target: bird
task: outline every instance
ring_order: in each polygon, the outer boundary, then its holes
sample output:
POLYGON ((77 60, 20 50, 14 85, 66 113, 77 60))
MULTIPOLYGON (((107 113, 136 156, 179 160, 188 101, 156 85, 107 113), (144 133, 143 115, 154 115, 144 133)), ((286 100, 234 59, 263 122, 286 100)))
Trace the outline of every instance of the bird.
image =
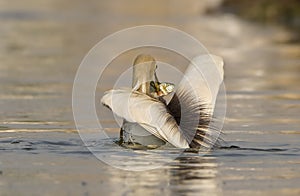
POLYGON ((174 84, 167 82, 160 82, 156 74, 157 64, 155 58, 148 54, 140 54, 135 59, 133 65, 132 88, 125 88, 113 89, 106 91, 101 99, 101 103, 115 114, 123 119, 123 122, 120 133, 120 139, 121 143, 129 143, 134 145, 138 144, 143 146, 156 147, 164 145, 168 143, 177 148, 181 148, 185 149, 190 148, 203 148, 208 149, 214 146, 218 140, 220 130, 213 123, 215 120, 213 116, 216 100, 220 85, 223 81, 224 73, 223 67, 224 63, 222 58, 216 55, 210 54, 204 54, 196 56, 192 59, 176 89, 174 84), (174 94, 169 103, 163 98, 170 94, 174 94))

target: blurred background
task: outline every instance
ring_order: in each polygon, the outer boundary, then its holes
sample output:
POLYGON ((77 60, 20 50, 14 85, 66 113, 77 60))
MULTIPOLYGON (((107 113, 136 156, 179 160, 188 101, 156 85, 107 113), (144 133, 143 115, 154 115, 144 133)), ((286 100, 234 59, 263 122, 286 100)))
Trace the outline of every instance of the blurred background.
POLYGON ((238 85, 244 90, 266 85, 275 85, 282 89, 290 88, 299 89, 298 85, 294 85, 299 81, 299 63, 292 63, 299 60, 299 2, 291 0, 285 1, 262 1, 206 0, 202 1, 194 0, 183 2, 178 0, 149 2, 143 1, 90 1, 86 4, 76 0, 70 1, 53 0, 38 2, 33 0, 21 1, 2 1, 0 2, 1 38, 1 68, 1 108, 0 115, 2 119, 21 120, 31 119, 42 120, 58 119, 72 121, 71 106, 70 98, 72 85, 76 70, 84 56, 95 44, 106 36, 121 29, 138 25, 150 24, 165 25, 183 30, 195 37, 206 46, 208 50, 224 57, 227 65, 226 78, 234 82, 227 81, 227 87, 230 91, 233 85, 238 85), (255 76, 255 79, 250 77, 251 85, 240 84, 247 79, 242 73, 236 74, 237 78, 233 78, 231 73, 240 72, 240 69, 248 69, 244 73, 248 76, 255 76), (236 79, 240 80, 236 84, 236 79), (277 84, 273 84, 276 79, 277 84))
MULTIPOLYGON (((72 194, 85 195, 101 193, 111 193, 121 195, 144 193, 149 194, 171 194, 175 193, 190 194, 224 194, 299 195, 300 163, 299 155, 300 123, 300 2, 296 0, 275 1, 271 0, 186 0, 154 0, 150 1, 138 0, 83 1, 75 0, 25 0, 0 0, 0 148, 1 152, 0 169, 0 192, 9 195, 28 194, 72 194), (72 111, 72 86, 76 71, 86 53, 98 42, 105 37, 121 29, 145 24, 166 25, 187 32, 199 40, 211 53, 223 56, 225 63, 225 83, 227 90, 227 115, 224 126, 225 148, 214 151, 207 157, 184 157, 161 169, 142 173, 130 173, 115 169, 98 162, 84 147, 74 126, 72 111)), ((118 130, 112 129, 109 134, 118 137, 118 130)), ((103 119, 109 125, 114 119, 103 119)), ((118 70, 112 70, 112 75, 118 75, 118 70)), ((122 66, 120 59, 115 66, 122 66)), ((109 89, 110 84, 99 90, 109 89)), ((112 150, 111 145, 105 150, 112 150)))

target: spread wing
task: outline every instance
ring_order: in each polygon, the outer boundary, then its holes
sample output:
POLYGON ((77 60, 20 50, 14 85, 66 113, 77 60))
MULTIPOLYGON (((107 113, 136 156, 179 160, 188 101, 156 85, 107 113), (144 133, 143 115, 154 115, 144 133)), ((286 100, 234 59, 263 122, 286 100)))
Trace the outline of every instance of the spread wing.
POLYGON ((176 147, 181 148, 188 148, 189 146, 186 140, 182 134, 174 118, 168 111, 165 104, 156 99, 154 99, 145 94, 129 89, 117 89, 108 91, 101 99, 102 104, 108 107, 117 115, 125 119, 126 121, 138 123, 144 128, 152 134, 164 139, 176 147))
POLYGON ((178 89, 167 107, 179 126, 182 134, 186 139, 189 144, 189 146, 194 148, 205 147, 209 148, 213 146, 219 135, 220 131, 217 126, 214 125, 214 119, 212 118, 214 110, 216 99, 219 89, 219 87, 223 80, 223 62, 222 58, 214 55, 201 55, 193 59, 185 72, 184 77, 178 86, 178 89))

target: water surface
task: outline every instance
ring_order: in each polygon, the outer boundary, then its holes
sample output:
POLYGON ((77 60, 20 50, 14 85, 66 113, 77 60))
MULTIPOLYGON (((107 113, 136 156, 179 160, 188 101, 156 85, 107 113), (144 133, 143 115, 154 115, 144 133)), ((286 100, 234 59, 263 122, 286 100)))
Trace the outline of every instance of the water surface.
MULTIPOLYGON (((87 4, 80 1, 58 0, 41 2, 31 0, 24 2, 0 1, 0 39, 0 134, 0 193, 4 195, 54 195, 100 195, 137 195, 141 194, 194 195, 299 195, 300 169, 300 118, 300 45, 283 42, 290 34, 279 27, 263 26, 247 22, 229 14, 205 15, 203 10, 214 5, 219 1, 188 1, 184 10, 180 1, 155 1, 150 4, 139 1, 129 4, 118 1, 92 1, 87 4), (152 151, 127 151, 113 144, 111 140, 99 142, 95 141, 94 145, 102 145, 98 152, 102 156, 109 152, 119 159, 127 158, 142 152, 145 160, 139 159, 140 166, 145 164, 165 163, 168 155, 181 154, 174 160, 169 161, 158 169, 136 172, 116 169, 100 161, 88 151, 87 145, 82 142, 75 128, 72 115, 71 98, 72 86, 76 71, 86 52, 103 37, 123 28, 145 24, 158 24, 171 26, 187 32, 197 38, 213 53, 225 57, 225 83, 227 90, 227 115, 224 127, 224 146, 202 156, 194 153, 183 153, 179 150, 171 149, 152 151)), ((118 130, 110 113, 99 105, 98 109, 101 120, 107 128, 107 133, 114 141, 118 136, 118 130)), ((132 57, 139 51, 132 51, 118 59, 111 65, 120 68, 107 70, 108 77, 115 78, 124 69, 123 64, 132 61, 132 57)), ((105 90, 111 88, 113 80, 104 79, 98 89, 98 99, 105 90)), ((172 56, 166 51, 151 51, 164 60, 172 56)), ((173 59, 183 70, 186 66, 186 61, 173 59)))

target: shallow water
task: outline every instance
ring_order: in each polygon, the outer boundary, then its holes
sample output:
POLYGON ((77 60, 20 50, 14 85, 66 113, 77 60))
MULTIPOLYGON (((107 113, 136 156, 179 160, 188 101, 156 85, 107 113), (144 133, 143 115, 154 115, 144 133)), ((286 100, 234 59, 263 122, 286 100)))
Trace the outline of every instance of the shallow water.
MULTIPOLYGON (((183 5, 178 1, 166 1, 156 6, 155 1, 149 4, 139 1, 129 5, 115 1, 104 2, 92 1, 88 4, 78 1, 59 0, 38 2, 33 0, 24 2, 0 1, 0 39, 0 151, 0 195, 54 195, 94 195, 98 194, 123 195, 155 194, 202 195, 299 195, 300 169, 300 118, 300 46, 296 44, 288 44, 284 42, 289 36, 288 32, 278 27, 262 26, 243 21, 231 15, 222 14, 214 15, 203 15, 204 10, 218 1, 189 1, 185 9, 181 9, 183 5), (225 83, 227 91, 227 114, 224 126, 224 143, 222 148, 201 155, 170 148, 148 151, 134 151, 121 148, 113 143, 118 136, 118 131, 110 113, 99 105, 97 109, 102 122, 107 128, 107 133, 112 139, 96 138, 88 144, 83 143, 74 126, 71 103, 72 86, 76 71, 83 57, 93 45, 105 36, 123 28, 145 24, 158 24, 171 26, 183 30, 197 38, 213 53, 223 56, 225 60, 225 83), (86 147, 95 147, 99 156, 129 169, 159 165, 158 169, 136 172, 117 169, 99 161, 86 147)), ((111 87, 113 79, 126 68, 119 66, 132 60, 132 56, 141 51, 131 51, 111 64, 119 69, 106 70, 111 80, 104 79, 98 89, 97 99, 101 96, 103 91, 111 87)), ((170 57, 168 51, 152 51, 162 59, 170 57)), ((186 63, 180 58, 173 60, 184 70, 186 63)))

